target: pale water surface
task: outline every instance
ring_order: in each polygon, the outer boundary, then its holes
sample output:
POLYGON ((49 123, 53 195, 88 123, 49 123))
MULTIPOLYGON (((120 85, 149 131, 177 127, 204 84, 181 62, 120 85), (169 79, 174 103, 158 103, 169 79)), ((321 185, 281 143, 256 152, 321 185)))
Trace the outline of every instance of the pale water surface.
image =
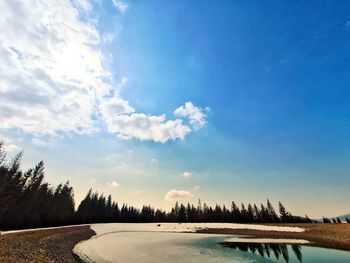
POLYGON ((141 232, 114 232, 100 235, 86 241, 80 243, 74 248, 74 252, 78 254, 84 261, 89 262, 186 262, 214 263, 219 262, 245 263, 290 262, 322 263, 329 262, 346 263, 350 262, 350 252, 327 249, 304 246, 299 244, 292 244, 274 243, 272 239, 265 243, 248 242, 246 237, 241 240, 245 242, 236 242, 237 238, 232 239, 233 235, 217 235, 186 233, 141 232), (235 242, 225 242, 230 241, 235 240, 235 242))

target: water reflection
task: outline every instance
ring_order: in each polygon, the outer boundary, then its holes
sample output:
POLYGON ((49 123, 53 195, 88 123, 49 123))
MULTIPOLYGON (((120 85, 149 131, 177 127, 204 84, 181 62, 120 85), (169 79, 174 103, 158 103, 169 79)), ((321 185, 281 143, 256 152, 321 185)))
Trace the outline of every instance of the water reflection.
POLYGON ((224 242, 220 245, 234 249, 238 249, 245 252, 259 253, 262 257, 266 257, 270 258, 274 256, 278 261, 282 261, 289 262, 289 246, 295 255, 299 262, 302 262, 302 250, 300 245, 296 245, 276 244, 259 243, 233 242, 224 242))

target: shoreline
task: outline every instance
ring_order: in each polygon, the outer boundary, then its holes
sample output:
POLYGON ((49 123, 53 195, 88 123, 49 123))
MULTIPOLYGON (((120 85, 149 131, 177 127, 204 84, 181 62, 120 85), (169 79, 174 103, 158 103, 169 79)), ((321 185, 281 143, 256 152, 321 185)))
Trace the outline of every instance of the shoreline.
POLYGON ((95 232, 91 229, 89 225, 84 226, 75 226, 36 231, 26 231, 15 233, 11 233, 0 235, 0 262, 14 263, 23 262, 66 262, 70 263, 79 262, 83 262, 78 256, 73 253, 73 247, 81 241, 86 240, 95 235, 95 232))
POLYGON ((196 233, 213 234, 228 234, 237 235, 248 236, 248 238, 263 238, 286 239, 294 239, 307 240, 311 242, 303 245, 308 246, 312 246, 339 250, 350 251, 350 224, 320 224, 285 224, 285 226, 297 227, 301 227, 306 230, 303 232, 294 232, 272 231, 266 231, 247 229, 209 229, 197 230, 196 233))

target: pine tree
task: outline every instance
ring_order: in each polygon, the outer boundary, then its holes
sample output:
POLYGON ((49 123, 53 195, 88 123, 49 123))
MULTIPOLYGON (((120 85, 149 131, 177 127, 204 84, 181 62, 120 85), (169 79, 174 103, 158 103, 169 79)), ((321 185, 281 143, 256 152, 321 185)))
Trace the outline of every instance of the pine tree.
POLYGON ((237 206, 233 200, 231 206, 232 221, 233 223, 237 223, 241 221, 241 214, 240 210, 237 206))
POLYGON ((254 221, 254 210, 251 204, 248 204, 247 213, 247 223, 253 223, 254 221))
POLYGON ((279 208, 280 218, 281 222, 286 223, 290 222, 289 221, 288 218, 288 214, 285 208, 281 202, 279 202, 279 208))
POLYGON ((281 222, 280 221, 272 205, 269 200, 268 198, 267 200, 267 209, 270 222, 275 223, 281 222))
POLYGON ((186 216, 186 209, 184 205, 182 204, 181 203, 178 213, 177 221, 180 222, 185 222, 187 221, 186 216))
POLYGON ((323 223, 332 223, 331 220, 325 217, 323 217, 323 223))

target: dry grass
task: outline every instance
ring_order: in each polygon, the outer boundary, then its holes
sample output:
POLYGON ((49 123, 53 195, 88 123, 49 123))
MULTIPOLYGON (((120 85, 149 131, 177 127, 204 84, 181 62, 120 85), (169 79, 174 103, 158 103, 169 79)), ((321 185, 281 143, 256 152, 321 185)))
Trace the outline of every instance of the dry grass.
POLYGON ((89 226, 78 226, 76 227, 65 228, 50 230, 44 230, 18 233, 2 235, 0 235, 0 262, 14 263, 25 262, 79 262, 80 260, 72 253, 72 249, 76 243, 82 240, 88 239, 95 234, 93 230, 91 230, 89 226))
POLYGON ((277 226, 294 226, 304 228, 306 232, 288 232, 266 231, 243 229, 239 230, 233 229, 216 229, 202 230, 197 232, 204 233, 234 234, 241 235, 248 235, 256 237, 277 238, 282 238, 305 239, 311 242, 310 246, 316 246, 328 248, 338 249, 350 251, 350 224, 281 224, 277 226))

